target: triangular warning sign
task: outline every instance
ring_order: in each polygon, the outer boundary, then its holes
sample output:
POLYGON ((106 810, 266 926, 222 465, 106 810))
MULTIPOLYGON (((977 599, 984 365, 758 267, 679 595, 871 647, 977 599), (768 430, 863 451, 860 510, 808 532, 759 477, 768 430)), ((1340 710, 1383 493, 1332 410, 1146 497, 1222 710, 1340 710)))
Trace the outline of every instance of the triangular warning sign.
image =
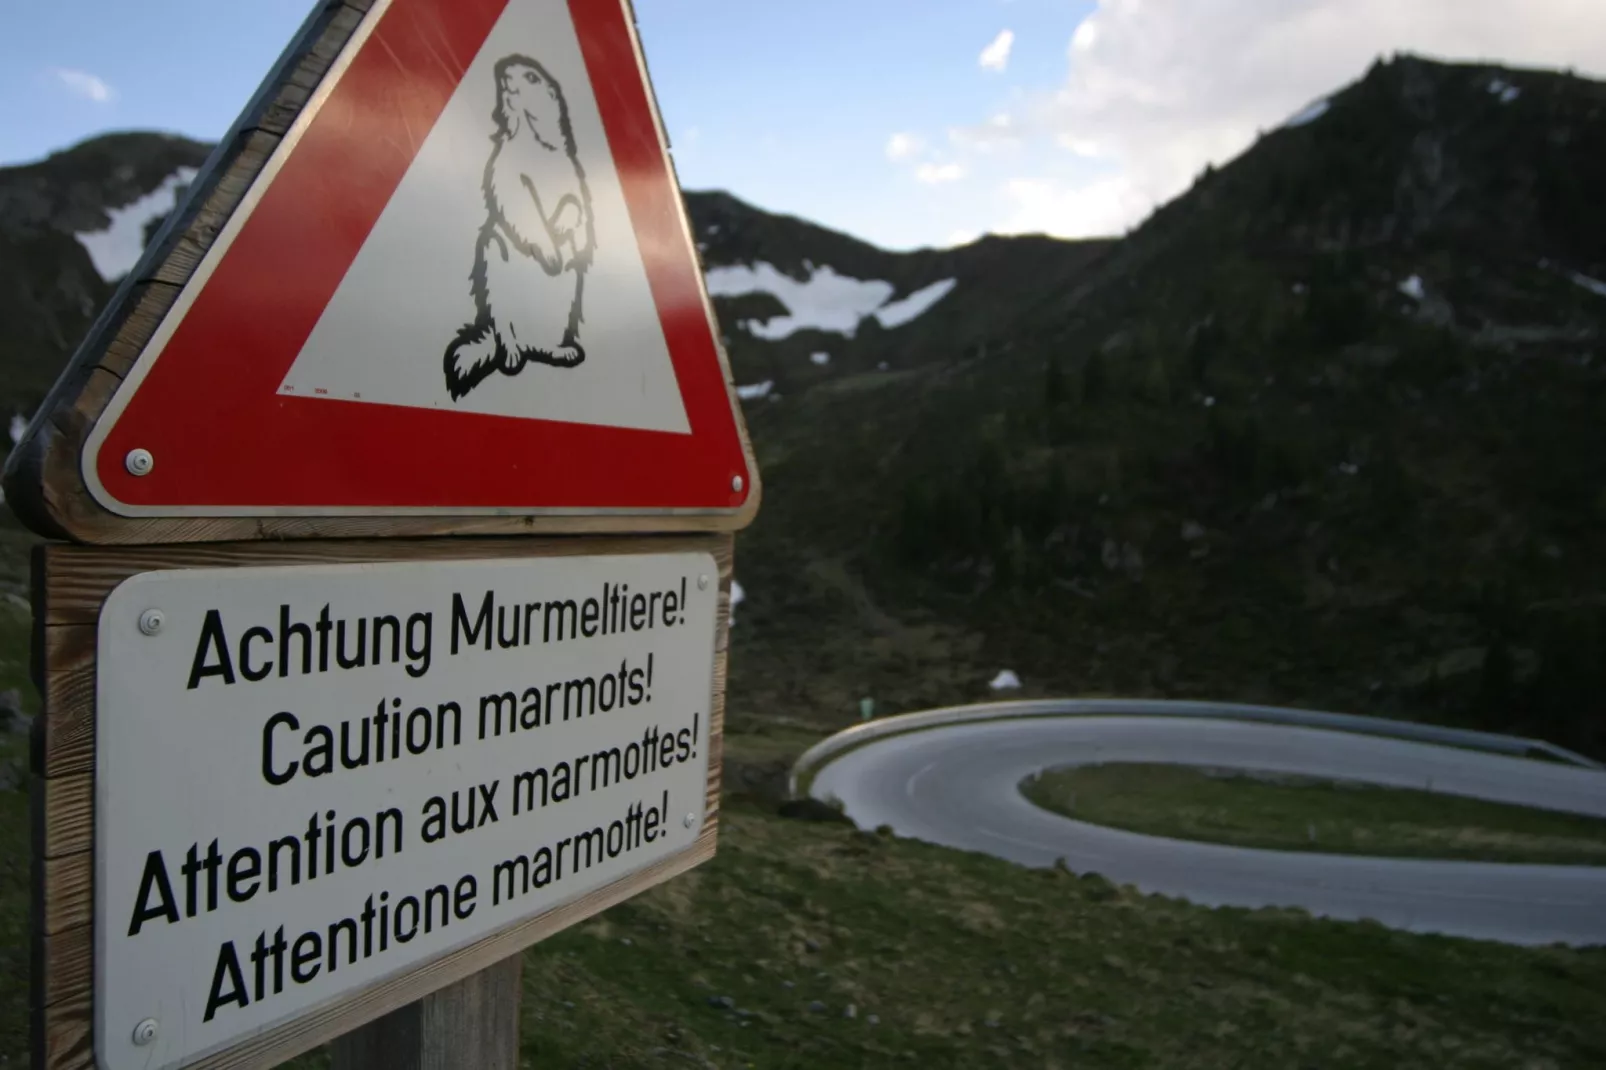
MULTIPOLYGON (((124 518, 510 516, 634 519, 617 527, 705 526, 741 527, 757 506, 757 480, 626 0, 376 0, 367 12, 312 19, 254 107, 270 114, 317 63, 325 69, 270 149, 251 161, 251 112, 200 181, 188 212, 136 271, 166 283, 186 256, 187 270, 159 316, 127 315, 116 339, 91 338, 85 349, 136 350, 121 382, 87 428, 77 469, 94 507, 124 518), (229 196, 235 200, 219 224, 206 207, 229 196), (144 339, 126 337, 148 318, 144 339)), ((163 297, 156 281, 118 295, 126 305, 163 297)), ((82 351, 66 381, 100 356, 82 351)))

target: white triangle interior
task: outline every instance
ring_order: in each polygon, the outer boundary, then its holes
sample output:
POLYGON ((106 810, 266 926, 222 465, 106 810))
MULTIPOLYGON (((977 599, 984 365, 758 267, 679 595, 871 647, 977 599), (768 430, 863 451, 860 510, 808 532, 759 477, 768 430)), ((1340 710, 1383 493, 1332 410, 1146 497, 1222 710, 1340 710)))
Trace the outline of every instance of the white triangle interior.
MULTIPOLYGON (((283 394, 680 433, 690 431, 670 355, 576 34, 565 2, 515 2, 502 13, 347 272, 279 388, 283 394), (510 54, 532 58, 557 82, 568 108, 576 152, 591 198, 595 254, 584 274, 578 337, 585 359, 569 367, 527 362, 513 375, 496 370, 456 401, 449 395, 444 367, 446 352, 461 329, 479 319, 479 305, 470 289, 480 235, 489 218, 483 184, 496 130, 497 63, 510 54)), ((572 268, 552 276, 504 242, 489 244, 486 257, 507 259, 488 268, 487 302, 503 336, 537 337, 536 348, 556 347, 562 340, 575 290, 572 268)), ((540 217, 529 198, 510 210, 540 217)), ((560 153, 558 172, 571 181, 560 153)), ((510 157, 517 134, 503 150, 510 157)))

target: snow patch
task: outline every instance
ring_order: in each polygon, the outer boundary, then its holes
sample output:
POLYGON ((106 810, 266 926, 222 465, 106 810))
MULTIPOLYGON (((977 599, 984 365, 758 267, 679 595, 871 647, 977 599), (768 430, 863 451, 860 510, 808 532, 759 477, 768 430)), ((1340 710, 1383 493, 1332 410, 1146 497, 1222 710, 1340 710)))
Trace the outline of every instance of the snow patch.
POLYGON ((815 352, 810 355, 810 361, 817 366, 823 366, 828 364, 831 358, 829 352, 815 352))
POLYGON ((766 261, 751 265, 720 266, 704 273, 710 297, 736 297, 758 292, 771 294, 785 306, 789 314, 764 321, 745 320, 740 326, 751 335, 769 341, 779 341, 798 331, 809 329, 838 333, 852 339, 863 320, 874 314, 884 328, 900 326, 922 314, 951 290, 955 280, 943 280, 889 305, 895 287, 882 280, 862 280, 838 274, 833 268, 804 262, 810 277, 804 282, 791 278, 766 261))
POLYGON ((1302 126, 1314 121, 1326 113, 1330 107, 1330 99, 1323 98, 1311 103, 1284 122, 1284 128, 1294 128, 1302 126))
POLYGON ((783 339, 802 329, 831 331, 852 337, 862 320, 890 298, 895 288, 888 282, 859 280, 839 275, 828 266, 812 271, 806 283, 790 278, 766 261, 753 266, 737 265, 716 268, 705 273, 710 296, 734 297, 762 291, 774 295, 788 310, 788 315, 764 321, 745 321, 743 327, 753 336, 772 341, 783 339))
POLYGON ((1425 289, 1423 281, 1419 275, 1413 274, 1397 285, 1399 292, 1417 301, 1423 300, 1425 296, 1425 289))
POLYGON ((956 286, 956 279, 946 279, 929 285, 896 302, 884 306, 874 314, 884 328, 894 328, 905 324, 917 318, 949 293, 956 286))
POLYGON ((1021 681, 1013 670, 1003 669, 989 682, 989 687, 994 690, 1016 689, 1021 686, 1021 681))
POLYGON ((1509 104, 1521 95, 1521 89, 1498 77, 1491 79, 1487 86, 1488 91, 1499 98, 1502 104, 1509 104))
POLYGON ((14 414, 10 420, 9 429, 10 438, 14 445, 20 443, 28 424, 27 419, 19 414, 14 414))
POLYGON ((730 606, 729 623, 734 626, 735 620, 735 607, 745 599, 745 593, 738 581, 733 577, 731 581, 730 596, 730 606))
POLYGON ((1577 285, 1597 295, 1606 297, 1606 283, 1576 272, 1569 272, 1569 278, 1577 285))
POLYGON ((127 274, 137 262, 145 247, 144 230, 149 222, 170 212, 176 204, 178 188, 189 183, 198 172, 195 168, 181 167, 148 194, 125 206, 109 210, 110 224, 102 230, 82 232, 75 235, 89 254, 98 274, 107 282, 113 282, 127 274))
POLYGON ((747 385, 737 385, 736 390, 738 397, 743 400, 752 400, 762 398, 770 394, 773 387, 773 380, 766 380, 759 383, 747 385))

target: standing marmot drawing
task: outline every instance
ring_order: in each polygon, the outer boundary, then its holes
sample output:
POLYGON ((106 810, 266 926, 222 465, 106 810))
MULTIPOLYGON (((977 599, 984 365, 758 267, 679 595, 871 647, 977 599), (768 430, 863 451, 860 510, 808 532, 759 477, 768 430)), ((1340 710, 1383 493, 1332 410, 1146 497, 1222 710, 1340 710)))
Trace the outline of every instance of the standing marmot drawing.
POLYGON ((594 252, 594 227, 590 193, 576 151, 567 102, 557 82, 541 64, 523 55, 508 55, 494 68, 497 93, 493 147, 481 181, 487 214, 479 232, 470 280, 476 315, 447 347, 444 364, 447 389, 457 401, 497 370, 512 376, 530 362, 571 368, 585 359, 580 337, 584 280, 594 252))

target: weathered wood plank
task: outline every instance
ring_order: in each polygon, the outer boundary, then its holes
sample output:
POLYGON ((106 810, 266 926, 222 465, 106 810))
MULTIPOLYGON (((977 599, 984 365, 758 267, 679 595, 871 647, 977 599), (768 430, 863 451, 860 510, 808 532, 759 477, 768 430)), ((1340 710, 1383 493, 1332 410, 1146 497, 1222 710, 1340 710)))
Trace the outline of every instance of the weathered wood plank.
POLYGON ((61 536, 106 546, 170 543, 218 543, 253 539, 276 540, 411 538, 450 536, 564 536, 734 532, 746 526, 757 512, 760 492, 756 487, 740 512, 729 514, 651 514, 586 517, 559 515, 524 516, 466 515, 370 517, 311 516, 297 517, 128 518, 114 516, 89 500, 73 501, 58 484, 46 498, 65 525, 61 536))
POLYGON ((371 1022, 337 1039, 332 1048, 334 1070, 457 1070, 462 1067, 490 1070, 517 1070, 520 1065, 519 1034, 523 954, 514 955, 371 1022))
POLYGON ((42 857, 50 859, 88 853, 92 850, 94 818, 93 775, 83 774, 64 777, 38 779, 39 791, 36 801, 42 808, 44 824, 44 841, 42 845, 42 857))
POLYGON ((92 983, 93 951, 93 927, 86 924, 54 934, 42 934, 39 944, 40 964, 44 982, 38 990, 41 1005, 47 1007, 82 995, 90 990, 92 983))
POLYGON ((94 623, 62 626, 45 626, 42 637, 47 668, 41 690, 43 709, 40 722, 43 734, 39 759, 34 771, 43 778, 57 778, 92 773, 94 766, 95 652, 97 631, 94 623))
MULTIPOLYGON (((266 129, 254 129, 238 133, 228 165, 185 229, 176 239, 166 257, 148 277, 146 285, 162 285, 170 295, 158 314, 157 323, 191 276, 282 140, 281 134, 266 129)), ((126 328, 113 342, 101 362, 102 367, 125 375, 152 335, 147 332, 143 338, 126 328)))
POLYGON ((174 280, 163 278, 160 271, 150 279, 135 283, 130 291, 128 313, 122 328, 109 344, 98 367, 120 378, 125 377, 164 316, 180 292, 180 288, 174 280))
POLYGON ((92 894, 93 856, 87 852, 55 858, 34 858, 34 864, 42 882, 43 902, 42 918, 38 921, 42 935, 54 935, 74 927, 91 924, 93 911, 92 894))
POLYGON ((34 1055, 33 1065, 44 1070, 94 1070, 92 998, 90 986, 85 986, 83 990, 56 1004, 35 1010, 34 1055))
POLYGON ((253 126, 266 133, 282 135, 290 129, 371 7, 373 0, 346 0, 345 3, 327 3, 321 15, 321 27, 300 59, 290 71, 271 98, 264 100, 260 113, 251 120, 253 126))

